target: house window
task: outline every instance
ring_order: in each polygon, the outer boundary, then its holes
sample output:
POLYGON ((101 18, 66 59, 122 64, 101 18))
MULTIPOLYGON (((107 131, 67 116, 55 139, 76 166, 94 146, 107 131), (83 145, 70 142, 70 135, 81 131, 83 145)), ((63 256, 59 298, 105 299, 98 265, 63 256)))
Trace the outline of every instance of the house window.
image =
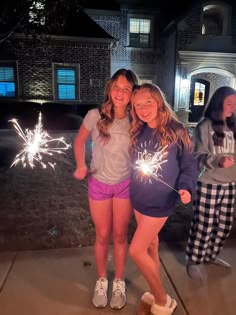
POLYGON ((77 85, 78 79, 77 80, 78 74, 78 72, 76 67, 69 67, 62 66, 64 67, 57 66, 55 69, 55 75, 56 95, 56 99, 61 100, 74 100, 78 99, 78 89, 77 85))
POLYGON ((195 83, 194 96, 194 100, 193 105, 202 106, 205 104, 205 88, 206 90, 205 84, 202 84, 198 82, 195 83))
POLYGON ((137 18, 131 17, 129 20, 129 46, 133 47, 137 47, 146 48, 150 47, 150 40, 151 24, 151 20, 146 18, 137 18))
POLYGON ((140 85, 144 83, 148 83, 152 84, 152 82, 153 84, 152 79, 139 78, 139 83, 140 85))
POLYGON ((230 19, 229 8, 226 6, 215 4, 208 4, 210 5, 205 5, 202 10, 202 34, 205 35, 227 35, 229 31, 229 26, 230 24, 229 17, 230 19))
POLYGON ((16 76, 15 67, 7 65, 0 65, 0 98, 15 98, 16 96, 16 76))

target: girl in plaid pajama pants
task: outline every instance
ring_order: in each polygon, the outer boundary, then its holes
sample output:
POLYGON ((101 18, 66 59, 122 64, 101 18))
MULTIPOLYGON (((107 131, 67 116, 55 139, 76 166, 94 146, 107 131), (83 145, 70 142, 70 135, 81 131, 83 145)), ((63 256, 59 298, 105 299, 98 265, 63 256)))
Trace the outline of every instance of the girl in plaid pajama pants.
POLYGON ((216 90, 212 96, 204 112, 204 116, 196 127, 193 138, 194 148, 194 154, 198 161, 200 171, 195 194, 193 201, 194 213, 190 228, 188 241, 186 246, 187 272, 192 279, 203 279, 198 265, 205 262, 212 263, 226 267, 230 267, 230 264, 218 257, 226 239, 228 238, 233 222, 236 174, 235 154, 236 124, 234 113, 236 109, 236 91, 228 86, 224 86, 216 90))

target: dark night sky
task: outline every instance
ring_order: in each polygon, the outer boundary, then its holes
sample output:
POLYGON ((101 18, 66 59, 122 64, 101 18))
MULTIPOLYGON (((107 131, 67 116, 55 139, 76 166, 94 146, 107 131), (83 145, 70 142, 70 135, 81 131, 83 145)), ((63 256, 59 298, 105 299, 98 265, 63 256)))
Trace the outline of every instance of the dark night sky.
POLYGON ((82 0, 81 3, 84 7, 98 9, 105 9, 110 10, 115 9, 119 10, 119 7, 122 2, 127 3, 133 5, 140 5, 143 7, 147 6, 156 7, 161 9, 163 21, 167 22, 176 17, 185 13, 186 10, 191 7, 193 3, 198 2, 200 1, 198 0, 175 0, 177 1, 171 0, 82 0))
POLYGON ((146 5, 156 7, 160 7, 167 15, 171 15, 171 16, 177 13, 182 13, 180 12, 186 9, 184 8, 191 6, 192 3, 196 2, 196 0, 176 0, 178 1, 170 0, 82 0, 81 3, 83 3, 84 7, 102 8, 105 9, 119 9, 119 6, 122 2, 127 3, 134 5, 140 5, 144 6, 146 5))
MULTIPOLYGON (((196 3, 207 2, 207 0, 149 0, 81 0, 81 4, 85 7, 110 10, 115 9, 119 10, 119 7, 122 2, 127 3, 133 5, 140 5, 145 8, 145 5, 149 6, 154 7, 160 8, 161 12, 160 19, 160 25, 163 29, 170 21, 183 15, 196 3)), ((229 5, 233 5, 236 0, 223 0, 222 2, 228 3, 229 5)))

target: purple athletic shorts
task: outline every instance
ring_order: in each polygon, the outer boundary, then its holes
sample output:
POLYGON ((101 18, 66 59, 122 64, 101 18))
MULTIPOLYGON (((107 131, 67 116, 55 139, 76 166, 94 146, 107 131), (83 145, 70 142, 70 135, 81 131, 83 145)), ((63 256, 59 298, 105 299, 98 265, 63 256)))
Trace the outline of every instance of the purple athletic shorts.
POLYGON ((129 199, 130 197, 130 192, 129 188, 130 184, 130 179, 127 179, 119 183, 115 184, 106 184, 101 182, 97 180, 92 176, 88 176, 88 196, 90 199, 97 200, 105 200, 113 198, 129 199))

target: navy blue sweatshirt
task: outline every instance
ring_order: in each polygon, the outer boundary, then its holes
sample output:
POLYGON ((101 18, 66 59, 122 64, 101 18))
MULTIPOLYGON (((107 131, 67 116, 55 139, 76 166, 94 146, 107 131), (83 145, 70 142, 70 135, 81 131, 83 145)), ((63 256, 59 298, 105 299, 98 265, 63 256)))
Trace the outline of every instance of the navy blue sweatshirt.
MULTIPOLYGON (((153 173, 144 175, 140 168, 140 163, 142 163, 142 159, 152 159, 156 152, 160 152, 163 148, 159 145, 157 135, 153 136, 153 129, 149 128, 146 124, 138 137, 137 149, 134 154, 133 163, 133 167, 130 186, 131 200, 134 209, 145 215, 155 217, 166 217, 172 214, 174 208, 179 198, 179 194, 168 186, 174 187, 173 188, 178 191, 181 189, 188 190, 191 194, 194 190, 196 185, 198 175, 197 162, 192 153, 181 143, 170 144, 162 153, 166 152, 161 161, 161 168, 153 168, 153 173)), ((174 123, 174 128, 183 128, 181 124, 177 123, 174 123)), ((159 157, 158 153, 155 157, 159 157)))

